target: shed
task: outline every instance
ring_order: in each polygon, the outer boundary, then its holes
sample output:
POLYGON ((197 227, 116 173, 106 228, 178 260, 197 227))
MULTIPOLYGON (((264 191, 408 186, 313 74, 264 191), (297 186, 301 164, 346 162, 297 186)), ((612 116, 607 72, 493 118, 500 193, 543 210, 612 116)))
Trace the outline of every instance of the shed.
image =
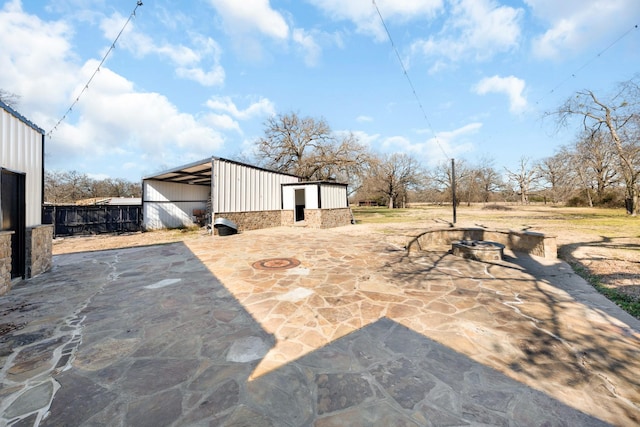
POLYGON ((213 157, 165 171, 143 178, 143 226, 146 230, 187 227, 198 225, 212 226, 216 218, 225 218, 237 225, 239 231, 298 224, 318 228, 346 225, 352 221, 346 194, 346 184, 323 182, 304 182, 298 177, 219 157, 213 157))
POLYGON ((13 280, 31 277, 46 271, 51 267, 52 257, 52 226, 42 224, 42 209, 44 194, 44 131, 6 104, 0 101, 0 270, 0 295, 9 291, 13 280))

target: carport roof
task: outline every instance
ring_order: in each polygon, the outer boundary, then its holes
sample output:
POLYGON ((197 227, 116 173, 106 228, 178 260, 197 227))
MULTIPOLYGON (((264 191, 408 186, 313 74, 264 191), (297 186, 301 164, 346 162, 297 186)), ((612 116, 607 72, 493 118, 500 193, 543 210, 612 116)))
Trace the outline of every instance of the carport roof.
POLYGON ((212 167, 212 162, 215 158, 209 158, 198 161, 160 172, 150 176, 144 177, 143 180, 154 180, 179 183, 201 185, 211 185, 212 167))
POLYGON ((251 168, 288 176, 292 176, 298 178, 297 176, 281 172, 266 169, 237 161, 216 157, 211 157, 205 159, 160 172, 149 176, 143 177, 143 180, 153 180, 186 184, 201 185, 211 185, 212 172, 213 168, 213 163, 215 160, 242 165, 251 168))

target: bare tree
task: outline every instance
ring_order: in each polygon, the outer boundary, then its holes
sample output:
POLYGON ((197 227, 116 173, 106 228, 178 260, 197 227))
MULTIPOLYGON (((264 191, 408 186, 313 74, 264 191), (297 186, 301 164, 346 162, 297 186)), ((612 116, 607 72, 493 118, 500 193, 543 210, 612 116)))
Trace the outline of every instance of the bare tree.
POLYGON ((503 186, 502 180, 499 174, 495 168, 493 159, 482 157, 478 164, 472 168, 470 173, 473 178, 473 186, 476 193, 474 195, 474 201, 479 201, 485 203, 489 202, 493 194, 499 191, 503 186))
POLYGON ((552 203, 558 203, 562 201, 566 201, 576 189, 577 179, 573 162, 574 157, 565 151, 560 151, 554 155, 543 159, 538 163, 538 167, 540 180, 546 184, 545 193, 545 202, 549 198, 552 203))
POLYGON ((282 172, 293 174, 307 180, 343 179, 356 181, 369 159, 368 150, 357 139, 352 133, 341 138, 337 137, 324 119, 316 119, 308 117, 301 117, 295 113, 271 116, 265 123, 265 135, 256 142, 255 150, 258 161, 262 166, 282 172))
POLYGON ((522 157, 520 160, 519 169, 512 171, 506 168, 507 178, 514 183, 520 198, 521 204, 529 204, 529 196, 532 188, 539 179, 539 169, 535 167, 530 166, 528 158, 522 157))
POLYGON ((422 173, 420 164, 413 156, 403 153, 396 153, 384 158, 379 158, 371 163, 369 174, 367 178, 366 186, 374 192, 382 195, 386 198, 389 208, 392 209, 399 205, 405 205, 408 192, 418 187, 425 176, 422 173))
POLYGON ((51 203, 74 203, 80 200, 90 198, 125 197, 140 197, 141 193, 141 187, 140 183, 135 183, 119 178, 114 179, 110 178, 102 180, 95 180, 84 174, 74 171, 65 172, 61 171, 47 171, 45 174, 45 201, 51 203))
MULTIPOLYGON (((606 141, 611 137, 605 132, 583 131, 580 137, 574 146, 574 154, 572 163, 587 193, 588 199, 592 199, 591 194, 595 190, 595 197, 598 202, 602 201, 605 196, 606 190, 617 183, 619 179, 618 169, 616 166, 616 160, 617 156, 610 141, 606 141)), ((593 201, 591 200, 589 205, 593 206, 593 201)))
POLYGON ((599 97, 591 90, 580 91, 570 98, 552 114, 556 115, 561 125, 566 125, 575 117, 581 118, 583 129, 593 132, 606 131, 609 135, 617 156, 619 167, 619 172, 625 183, 627 206, 627 211, 634 216, 638 214, 638 181, 640 174, 640 166, 636 160, 638 140, 628 139, 628 135, 637 135, 637 128, 639 124, 638 116, 640 112, 640 75, 618 85, 616 92, 611 96, 604 98, 599 97))

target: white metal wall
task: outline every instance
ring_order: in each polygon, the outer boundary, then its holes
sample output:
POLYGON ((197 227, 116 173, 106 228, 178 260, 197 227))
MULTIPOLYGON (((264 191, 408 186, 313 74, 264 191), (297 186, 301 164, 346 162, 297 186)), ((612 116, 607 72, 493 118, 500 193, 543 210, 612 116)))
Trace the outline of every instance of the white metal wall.
POLYGON ((344 208, 348 207, 347 203, 346 186, 340 185, 335 185, 324 183, 306 183, 308 184, 288 185, 283 187, 283 207, 286 211, 295 209, 295 190, 305 189, 305 208, 308 209, 329 209, 344 208), (320 199, 318 199, 318 194, 320 194, 320 199), (320 187, 320 192, 318 190, 320 187))
POLYGON ((143 180, 143 225, 145 229, 153 229, 187 227, 193 225, 193 209, 206 209, 206 207, 210 192, 209 186, 193 185, 151 180, 143 180))
POLYGON ((26 174, 25 182, 26 226, 30 227, 40 225, 42 221, 43 142, 43 137, 42 133, 4 109, 0 107, 0 167, 26 174))
POLYGON ((212 191, 213 195, 212 200, 214 213, 263 211, 270 210, 280 210, 282 205, 281 192, 281 184, 298 182, 298 177, 290 176, 255 168, 245 165, 214 158, 212 191))
POLYGON ((344 208, 348 207, 347 202, 346 186, 325 184, 320 184, 321 196, 321 209, 331 209, 344 208))

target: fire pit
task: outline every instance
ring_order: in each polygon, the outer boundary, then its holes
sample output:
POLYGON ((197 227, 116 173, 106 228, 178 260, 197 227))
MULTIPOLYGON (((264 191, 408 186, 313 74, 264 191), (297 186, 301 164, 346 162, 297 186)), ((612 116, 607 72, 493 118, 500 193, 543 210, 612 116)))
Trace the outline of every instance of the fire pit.
POLYGON ((503 256, 504 245, 495 242, 471 240, 461 240, 452 243, 452 253, 457 256, 467 259, 471 259, 479 261, 494 261, 501 260, 503 256))

